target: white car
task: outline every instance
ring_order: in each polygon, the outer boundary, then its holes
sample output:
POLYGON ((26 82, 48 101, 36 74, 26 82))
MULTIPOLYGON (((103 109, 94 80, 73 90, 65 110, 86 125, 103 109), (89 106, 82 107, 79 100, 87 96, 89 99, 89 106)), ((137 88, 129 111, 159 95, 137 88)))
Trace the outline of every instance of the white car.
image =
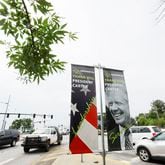
POLYGON ((165 128, 161 128, 161 131, 165 131, 165 128))
POLYGON ((133 142, 133 146, 137 144, 141 139, 147 139, 151 138, 156 135, 160 132, 162 131, 156 126, 133 126, 129 129, 131 129, 133 142))
POLYGON ((161 132, 159 133, 155 136, 150 139, 144 139, 139 142, 135 147, 136 152, 138 156, 139 156, 141 160, 146 162, 151 160, 153 158, 160 157, 158 158, 162 157, 165 158, 165 132, 161 132))

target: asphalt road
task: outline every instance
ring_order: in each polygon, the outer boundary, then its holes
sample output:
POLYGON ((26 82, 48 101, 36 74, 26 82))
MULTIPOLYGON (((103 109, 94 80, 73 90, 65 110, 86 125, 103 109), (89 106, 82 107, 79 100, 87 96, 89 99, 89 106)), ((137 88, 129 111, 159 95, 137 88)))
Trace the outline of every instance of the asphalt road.
POLYGON ((16 146, 14 147, 10 147, 9 145, 3 146, 0 147, 0 165, 28 165, 32 164, 32 162, 36 160, 41 158, 41 157, 45 154, 39 151, 35 150, 28 154, 24 154, 23 147, 21 147, 21 142, 18 142, 16 146))
POLYGON ((112 151, 114 152, 109 152, 108 155, 111 156, 112 159, 117 160, 122 160, 127 161, 132 165, 165 165, 165 160, 154 160, 150 162, 145 162, 141 161, 139 157, 137 155, 136 157, 135 151, 112 151))
MULTIPOLYGON (((43 164, 47 165, 51 165, 54 161, 55 160, 54 155, 52 158, 51 156, 52 152, 53 154, 54 152, 59 154, 65 150, 64 148, 68 148, 68 137, 64 136, 63 139, 62 145, 58 146, 58 145, 51 146, 49 152, 44 152, 43 150, 35 149, 31 149, 30 152, 25 154, 21 145, 22 142, 20 141, 17 143, 15 147, 10 147, 10 145, 2 146, 0 146, 0 165, 35 165, 39 164, 39 165, 43 164)), ((66 152, 65 153, 66 155, 66 152)))
MULTIPOLYGON (((63 141, 61 145, 60 146, 56 145, 55 145, 51 147, 49 152, 45 152, 41 150, 36 149, 34 150, 30 150, 30 152, 26 154, 24 152, 22 147, 21 146, 21 142, 18 142, 16 146, 14 147, 6 146, 0 147, 0 165, 50 165, 59 157, 57 156, 69 154, 68 146, 69 140, 68 136, 63 136, 63 141)), ((156 160, 149 163, 142 162, 140 159, 136 156, 134 151, 116 151, 112 152, 108 152, 105 157, 109 157, 114 160, 120 160, 128 162, 132 165, 164 165, 165 163, 165 161, 156 160)), ((101 142, 101 138, 99 136, 99 143, 101 142)), ((101 144, 99 144, 100 152, 101 150, 101 144)), ((108 146, 104 147, 107 148, 107 147, 108 146)))

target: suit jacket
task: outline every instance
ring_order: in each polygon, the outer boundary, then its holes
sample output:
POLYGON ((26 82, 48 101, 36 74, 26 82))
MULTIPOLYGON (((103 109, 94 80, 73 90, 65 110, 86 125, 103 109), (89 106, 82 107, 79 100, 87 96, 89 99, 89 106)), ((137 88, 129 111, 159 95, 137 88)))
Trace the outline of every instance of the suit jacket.
POLYGON ((119 125, 117 125, 117 126, 110 130, 109 130, 107 135, 108 141, 108 151, 117 151, 121 150, 121 145, 120 134, 119 125))
POLYGON ((115 122, 108 108, 106 108, 106 119, 107 131, 108 147, 108 151, 117 151, 121 150, 120 135, 119 125, 115 123, 115 122))

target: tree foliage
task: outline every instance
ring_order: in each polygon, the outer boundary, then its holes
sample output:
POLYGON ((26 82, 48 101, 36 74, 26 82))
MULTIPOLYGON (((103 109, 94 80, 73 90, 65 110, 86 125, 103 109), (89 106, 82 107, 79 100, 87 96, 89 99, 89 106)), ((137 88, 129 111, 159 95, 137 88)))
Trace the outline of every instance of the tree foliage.
POLYGON ((17 119, 13 121, 10 127, 10 128, 15 129, 22 129, 23 132, 25 132, 25 130, 32 130, 33 128, 33 123, 31 119, 30 118, 26 118, 24 119, 17 119))
POLYGON ((22 124, 22 119, 17 119, 13 121, 11 126, 10 127, 10 128, 15 129, 20 129, 22 124))
MULTIPOLYGON (((56 14, 53 10, 52 4, 46 0, 0 0, 0 28, 6 35, 14 38, 15 42, 11 44, 9 49, 6 53, 9 60, 8 66, 11 66, 18 70, 21 79, 25 80, 25 82, 33 82, 37 80, 38 84, 41 79, 44 80, 46 76, 48 76, 53 73, 64 69, 65 62, 59 60, 56 55, 52 53, 51 46, 54 44, 64 43, 64 38, 67 36, 73 40, 77 39, 76 34, 66 30, 67 24, 61 22, 61 17, 56 14)), ((1 43, 5 43, 2 40, 1 43)))
POLYGON ((165 111, 165 102, 164 102, 160 100, 156 100, 152 102, 151 105, 151 112, 155 112, 156 110, 161 116, 165 111))
POLYGON ((165 127, 165 102, 161 100, 156 100, 152 102, 151 105, 151 110, 150 108, 149 113, 140 113, 136 118, 137 124, 140 125, 155 125, 161 127, 165 127))

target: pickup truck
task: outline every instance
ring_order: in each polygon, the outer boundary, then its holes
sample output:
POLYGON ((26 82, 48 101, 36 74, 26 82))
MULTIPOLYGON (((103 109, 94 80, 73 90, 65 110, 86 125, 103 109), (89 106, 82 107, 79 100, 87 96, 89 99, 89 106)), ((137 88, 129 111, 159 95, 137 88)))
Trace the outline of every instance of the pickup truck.
POLYGON ((20 137, 20 135, 19 131, 18 131, 14 129, 7 129, 9 130, 4 130, 0 131, 0 146, 5 145, 9 145, 9 143, 11 147, 16 145, 16 142, 19 141, 20 137))
POLYGON ((57 128, 58 127, 48 127, 44 128, 36 129, 33 133, 28 135, 25 137, 24 138, 23 143, 20 145, 24 147, 24 151, 25 153, 30 152, 28 151, 32 148, 43 148, 46 152, 50 150, 49 149, 50 145, 56 144, 60 145, 62 140, 62 136, 59 132, 57 128))

